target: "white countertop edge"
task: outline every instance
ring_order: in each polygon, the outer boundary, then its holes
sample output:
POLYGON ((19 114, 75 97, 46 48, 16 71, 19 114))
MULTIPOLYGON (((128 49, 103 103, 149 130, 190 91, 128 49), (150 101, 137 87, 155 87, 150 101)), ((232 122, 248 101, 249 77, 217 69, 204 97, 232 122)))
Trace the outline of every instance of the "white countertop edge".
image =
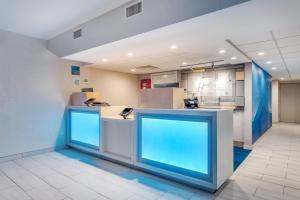
POLYGON ((117 122, 128 123, 132 123, 134 122, 134 118, 132 117, 127 118, 129 119, 123 119, 123 117, 119 116, 103 116, 100 118, 104 121, 111 122, 109 121, 117 122))
POLYGON ((140 112, 171 112, 188 113, 193 113, 210 112, 217 112, 230 111, 234 111, 231 109, 222 108, 220 109, 209 109, 205 108, 191 109, 167 109, 151 108, 137 108, 133 110, 137 113, 140 112))
POLYGON ((67 106, 67 109, 75 110, 79 110, 80 112, 80 110, 85 111, 94 111, 98 112, 102 109, 101 108, 100 106, 94 106, 90 107, 84 106, 67 106))

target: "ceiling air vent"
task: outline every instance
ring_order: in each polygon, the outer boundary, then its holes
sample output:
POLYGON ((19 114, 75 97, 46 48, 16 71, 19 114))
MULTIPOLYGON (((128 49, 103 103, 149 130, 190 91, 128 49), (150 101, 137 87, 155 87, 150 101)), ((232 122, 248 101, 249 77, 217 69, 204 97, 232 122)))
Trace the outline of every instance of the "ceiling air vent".
POLYGON ((145 71, 156 70, 160 68, 154 66, 148 65, 144 66, 140 66, 135 68, 137 70, 147 70, 145 71))
POLYGON ((138 2, 127 7, 126 8, 126 18, 129 18, 138 14, 142 12, 142 2, 140 2, 142 1, 138 2))
POLYGON ((79 29, 73 32, 73 39, 76 39, 82 36, 82 29, 79 29))

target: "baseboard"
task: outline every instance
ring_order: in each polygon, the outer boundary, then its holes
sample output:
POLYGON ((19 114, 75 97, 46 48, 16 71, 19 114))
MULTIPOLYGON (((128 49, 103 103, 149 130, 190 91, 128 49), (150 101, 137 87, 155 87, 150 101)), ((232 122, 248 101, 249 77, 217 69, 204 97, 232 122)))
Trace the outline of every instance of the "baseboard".
POLYGON ((49 148, 42 149, 26 152, 21 153, 17 154, 10 155, 8 156, 0 157, 0 163, 7 162, 13 160, 24 158, 31 156, 42 154, 46 153, 60 150, 69 148, 69 147, 65 145, 60 145, 62 146, 58 146, 49 148))
POLYGON ((243 147, 244 149, 251 150, 253 149, 253 145, 248 145, 244 144, 243 147))
POLYGON ((244 142, 240 141, 234 141, 234 147, 239 147, 243 148, 244 146, 244 142))

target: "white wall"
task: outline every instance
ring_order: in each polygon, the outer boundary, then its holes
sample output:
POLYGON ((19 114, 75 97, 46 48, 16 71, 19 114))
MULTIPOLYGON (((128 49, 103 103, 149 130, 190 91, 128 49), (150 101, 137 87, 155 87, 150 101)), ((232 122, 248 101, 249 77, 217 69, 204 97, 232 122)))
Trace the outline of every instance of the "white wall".
POLYGON ((84 67, 81 67, 81 76, 71 76, 70 69, 72 64, 81 66, 79 63, 63 60, 56 56, 46 49, 46 41, 35 39, 13 33, 0 30, 0 157, 21 153, 65 145, 65 106, 68 105, 70 94, 75 91, 79 91, 83 87, 94 87, 96 91, 99 91, 104 101, 107 101, 113 105, 120 105, 137 106, 139 88, 137 75, 109 71, 84 67), (74 82, 76 79, 80 80, 80 84, 75 86, 74 82), (83 82, 84 79, 89 79, 88 83, 83 82))
POLYGON ((244 120, 244 148, 251 148, 252 146, 252 63, 246 63, 245 66, 245 101, 244 120))
POLYGON ((47 50, 45 41, 39 40, 0 30, 0 157, 63 145, 65 144, 65 132, 64 111, 68 101, 71 92, 80 88, 80 86, 76 87, 73 86, 73 80, 70 71, 71 62, 62 60, 51 53, 47 50))
POLYGON ((101 101, 105 101, 112 105, 119 106, 124 106, 137 107, 138 105, 139 87, 139 83, 138 76, 134 74, 124 73, 112 71, 104 70, 96 68, 89 68, 90 78, 90 84, 93 86, 94 90, 100 93, 101 101))
POLYGON ((272 122, 276 123, 279 122, 279 81, 272 81, 272 122))

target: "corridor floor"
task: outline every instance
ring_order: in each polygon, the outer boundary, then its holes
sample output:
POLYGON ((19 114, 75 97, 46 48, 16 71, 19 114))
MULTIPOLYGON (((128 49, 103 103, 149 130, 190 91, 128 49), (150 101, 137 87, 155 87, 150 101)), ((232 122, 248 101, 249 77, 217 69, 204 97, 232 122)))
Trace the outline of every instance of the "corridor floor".
POLYGON ((182 199, 197 200, 264 200, 288 199, 293 200, 300 199, 300 125, 292 124, 275 124, 258 142, 248 157, 238 168, 228 182, 215 194, 211 194, 150 175, 122 166, 71 150, 65 150, 57 152, 52 152, 0 163, 0 200, 103 200, 107 199, 120 200, 178 200, 182 199))

